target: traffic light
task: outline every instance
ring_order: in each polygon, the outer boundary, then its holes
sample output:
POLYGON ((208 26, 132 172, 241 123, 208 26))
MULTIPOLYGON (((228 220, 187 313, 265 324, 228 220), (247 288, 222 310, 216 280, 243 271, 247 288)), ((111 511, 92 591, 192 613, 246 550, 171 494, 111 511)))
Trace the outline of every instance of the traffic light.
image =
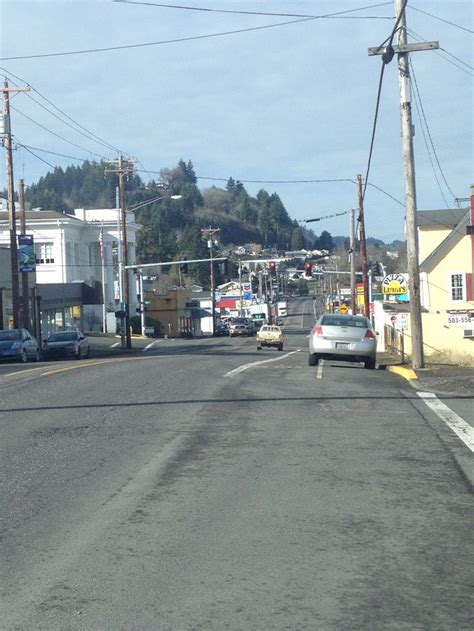
POLYGON ((180 266, 180 272, 184 274, 187 274, 188 272, 188 264, 186 263, 182 263, 180 266))
POLYGON ((311 278, 312 276, 312 263, 310 262, 305 262, 304 267, 304 274, 305 278, 311 278))
POLYGON ((271 274, 276 274, 276 262, 274 261, 270 261, 269 264, 269 269, 271 274))
POLYGON ((223 277, 227 278, 229 275, 229 271, 228 258, 220 263, 220 270, 223 277))

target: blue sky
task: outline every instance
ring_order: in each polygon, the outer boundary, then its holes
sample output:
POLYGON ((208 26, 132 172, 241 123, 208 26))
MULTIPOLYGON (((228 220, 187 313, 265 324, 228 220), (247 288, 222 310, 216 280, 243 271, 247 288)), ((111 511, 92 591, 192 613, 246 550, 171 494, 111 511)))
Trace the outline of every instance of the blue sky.
MULTIPOLYGON (((226 183, 204 178, 239 178, 253 196, 260 188, 279 193, 291 217, 298 220, 336 214, 358 206, 356 185, 348 181, 313 183, 248 183, 244 181, 351 180, 366 173, 381 62, 380 57, 368 57, 367 48, 384 42, 394 25, 394 3, 358 0, 306 1, 168 0, 168 4, 228 10, 319 15, 347 11, 344 17, 310 20, 277 27, 215 37, 102 52, 21 59, 6 58, 166 41, 276 24, 298 18, 197 11, 97 0, 90 1, 64 0, 3 0, 0 9, 0 73, 19 86, 27 83, 82 126, 128 156, 139 158, 138 168, 153 172, 174 167, 180 158, 192 159, 201 189, 226 183)), ((427 128, 425 134, 430 151, 426 148, 417 108, 413 102, 418 209, 454 208, 453 197, 468 197, 472 178, 473 3, 469 1, 408 0, 407 15, 410 40, 439 40, 442 51, 413 53, 411 57, 427 128)), ((367 234, 388 241, 403 237, 404 193, 400 129, 397 58, 385 70, 373 158, 365 202, 367 234)), ((81 164, 77 161, 43 152, 49 151, 87 160, 116 157, 116 152, 79 134, 46 111, 24 93, 12 98, 12 129, 18 143, 44 150, 34 152, 52 165, 81 164)), ((14 151, 15 179, 22 177, 28 185, 52 169, 23 148, 14 151)), ((325 229, 334 234, 348 234, 348 216, 344 215, 308 225, 317 233, 325 229)), ((0 162, 0 189, 6 186, 4 158, 0 162)), ((51 110, 51 105, 32 92, 33 97, 51 110)))

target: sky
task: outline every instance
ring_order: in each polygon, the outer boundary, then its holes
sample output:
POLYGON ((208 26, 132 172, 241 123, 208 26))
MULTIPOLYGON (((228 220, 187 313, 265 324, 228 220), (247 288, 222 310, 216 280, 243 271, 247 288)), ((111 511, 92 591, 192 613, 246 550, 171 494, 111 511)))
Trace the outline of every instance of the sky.
MULTIPOLYGON (((115 159, 118 151, 136 160, 137 173, 146 181, 159 178, 160 169, 175 167, 180 159, 192 160, 200 188, 223 187, 230 176, 241 181, 252 196, 262 189, 279 194, 291 218, 301 221, 322 216, 322 221, 306 224, 318 234, 324 229, 335 235, 349 234, 349 210, 358 206, 356 176, 366 177, 382 62, 380 56, 368 56, 368 48, 380 45, 390 36, 395 23, 395 3, 366 0, 168 0, 166 8, 150 0, 132 3, 109 0, 2 0, 0 7, 0 75, 8 79, 10 87, 30 85, 31 92, 11 94, 15 181, 22 177, 29 186, 57 166, 79 165, 84 160, 115 159), (311 19, 267 13, 312 16, 336 15, 311 19)), ((407 0, 408 42, 439 41, 440 50, 411 53, 410 57, 416 83, 412 80, 415 165, 418 210, 457 208, 454 198, 467 199, 473 179, 473 3, 469 0, 407 0)), ((404 239, 405 187, 401 138, 398 71, 396 55, 384 71, 372 158, 364 201, 367 236, 385 240, 404 239)), ((0 190, 6 188, 5 157, 0 160, 0 190)))

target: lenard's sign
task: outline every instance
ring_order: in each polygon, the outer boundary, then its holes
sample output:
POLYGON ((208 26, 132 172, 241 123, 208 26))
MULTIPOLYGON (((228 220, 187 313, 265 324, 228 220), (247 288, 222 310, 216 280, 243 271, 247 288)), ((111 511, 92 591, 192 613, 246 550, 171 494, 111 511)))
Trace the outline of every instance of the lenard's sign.
POLYGON ((405 276, 401 274, 390 274, 385 276, 382 282, 382 293, 390 295, 406 295, 408 290, 407 285, 407 280, 405 276))

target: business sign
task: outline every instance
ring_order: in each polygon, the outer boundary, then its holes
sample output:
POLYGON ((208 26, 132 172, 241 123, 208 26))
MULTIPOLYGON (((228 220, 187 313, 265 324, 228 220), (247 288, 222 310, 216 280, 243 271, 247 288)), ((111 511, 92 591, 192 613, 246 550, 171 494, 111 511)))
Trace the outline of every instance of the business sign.
POLYGON ((18 256, 19 272, 34 272, 36 268, 36 258, 34 248, 33 235, 19 235, 18 240, 18 256))
POLYGON ((407 280, 405 276, 401 274, 390 274, 385 276, 382 282, 382 293, 386 295, 406 295, 408 290, 407 284, 407 280))

